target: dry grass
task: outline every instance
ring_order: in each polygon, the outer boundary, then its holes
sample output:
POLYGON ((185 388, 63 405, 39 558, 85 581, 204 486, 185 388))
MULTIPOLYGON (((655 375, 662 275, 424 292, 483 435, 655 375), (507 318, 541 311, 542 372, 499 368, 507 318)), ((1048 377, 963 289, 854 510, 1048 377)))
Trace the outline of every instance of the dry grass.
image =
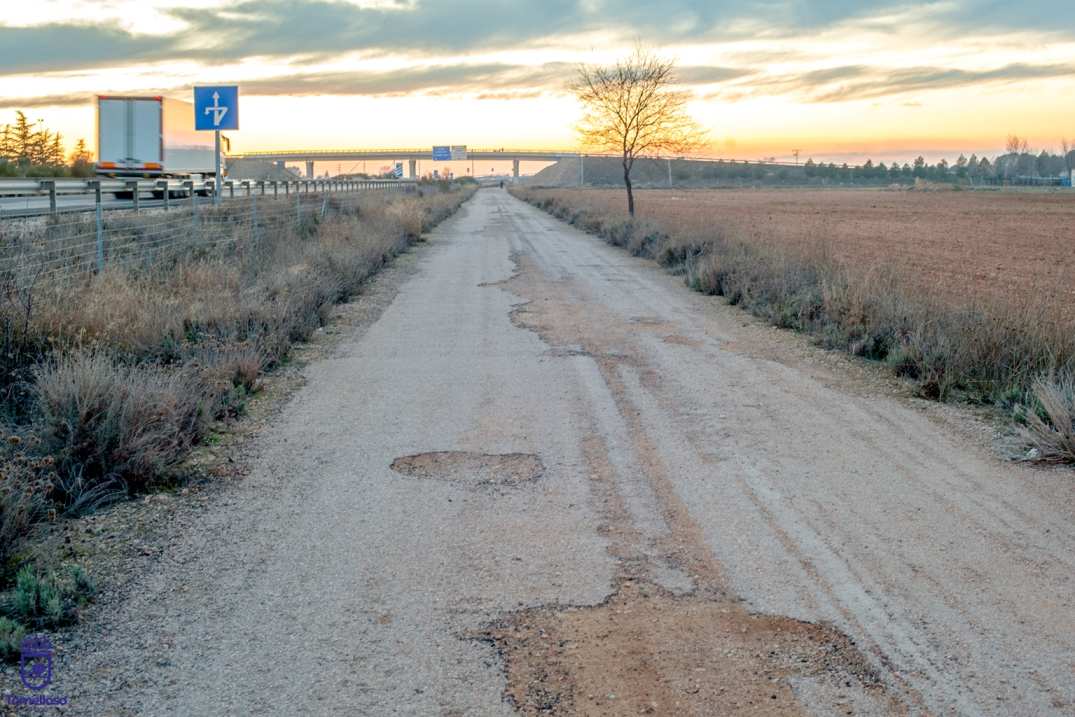
MULTIPOLYGON (((34 521, 58 513, 94 510, 115 497, 117 491, 133 492, 171 474, 202 435, 208 421, 238 417, 247 398, 258 389, 259 375, 283 359, 294 342, 304 340, 327 320, 332 305, 353 295, 369 277, 468 197, 467 193, 437 191, 415 196, 328 197, 324 210, 295 223, 290 212, 264 224, 252 242, 247 231, 242 242, 211 241, 171 247, 152 262, 136 262, 76 281, 34 285, 30 291, 10 281, 0 300, 0 385, 4 400, 0 432, 13 437, 0 454, 0 560, 34 521)), ((222 236, 235 229, 226 214, 215 226, 222 236)), ((143 231, 137 220, 126 220, 132 243, 143 231)), ((19 238, 32 245, 33 236, 19 238)))
MULTIPOLYGON (((824 204, 815 211, 828 211, 845 200, 861 213, 867 197, 883 192, 791 192, 792 201, 773 192, 709 192, 725 200, 735 194, 752 195, 757 215, 756 195, 777 195, 759 226, 781 226, 782 237, 770 238, 743 231, 743 224, 715 211, 701 219, 709 203, 669 192, 663 202, 677 204, 678 212, 655 211, 655 199, 641 203, 641 220, 629 222, 616 201, 623 198, 606 191, 527 190, 521 196, 540 207, 639 256, 647 256, 684 275, 695 290, 721 296, 779 326, 809 332, 827 346, 888 363, 897 373, 915 381, 922 396, 944 400, 962 400, 993 404, 1022 418, 1021 405, 1036 405, 1028 429, 1043 442, 1036 453, 1042 457, 1063 455, 1063 435, 1070 435, 1070 414, 1062 411, 1065 380, 1075 373, 1075 318, 1065 297, 1075 283, 1057 280, 1055 265, 1042 276, 1024 278, 1023 286, 1037 287, 1031 292, 997 292, 975 280, 976 264, 964 261, 944 268, 951 273, 963 272, 966 282, 929 289, 911 267, 923 258, 913 256, 920 248, 926 257, 936 248, 908 237, 879 257, 845 234, 839 243, 813 235, 819 225, 800 222, 803 196, 824 195, 824 204), (781 215, 790 201, 797 207, 787 217, 781 215)), ((941 202, 923 200, 915 226, 928 226, 930 210, 937 224, 948 226, 954 205, 966 195, 970 214, 981 208, 980 198, 960 193, 941 202)), ((1040 195, 1026 195, 1024 245, 1032 229, 1070 220, 1071 206, 1054 207, 1051 198, 1044 218, 1033 213, 1042 204, 1040 195)), ((1020 201, 1024 196, 999 195, 1001 204, 1020 201)), ((900 192, 901 198, 927 196, 900 192)), ((1035 240, 1045 242, 1051 228, 1035 240)))
POLYGON ((1048 462, 1075 462, 1075 376, 1069 374, 1057 377, 1053 376, 1036 380, 1033 387, 1033 394, 1038 406, 1027 414, 1025 427, 1022 433, 1026 442, 1031 448, 1033 458, 1048 462))

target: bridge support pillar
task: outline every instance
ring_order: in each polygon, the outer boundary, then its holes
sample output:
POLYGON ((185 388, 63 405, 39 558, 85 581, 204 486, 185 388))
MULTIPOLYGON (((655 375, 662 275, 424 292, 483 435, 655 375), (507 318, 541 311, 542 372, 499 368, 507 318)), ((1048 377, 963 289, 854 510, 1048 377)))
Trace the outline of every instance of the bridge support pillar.
POLYGON ((520 160, 516 158, 513 161, 513 177, 515 181, 518 181, 520 174, 520 160))
POLYGON ((311 180, 314 176, 314 161, 306 161, 306 177, 311 180))
POLYGON ((412 180, 416 179, 417 167, 417 159, 409 159, 409 173, 408 177, 412 180))

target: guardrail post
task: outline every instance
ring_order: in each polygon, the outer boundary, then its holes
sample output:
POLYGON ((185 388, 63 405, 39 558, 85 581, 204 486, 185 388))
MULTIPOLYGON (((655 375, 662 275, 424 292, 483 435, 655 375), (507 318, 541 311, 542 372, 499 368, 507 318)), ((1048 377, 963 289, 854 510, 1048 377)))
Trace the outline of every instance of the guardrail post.
POLYGON ((227 185, 229 192, 229 198, 234 199, 235 194, 234 193, 234 189, 235 189, 233 180, 228 180, 227 185))
POLYGON ((49 210, 50 214, 55 214, 57 211, 57 205, 56 184, 55 180, 42 180, 39 185, 43 188, 47 188, 49 193, 49 210))
POLYGON ((189 193, 190 200, 192 211, 195 207, 195 195, 194 182, 191 180, 183 182, 183 186, 188 189, 189 193))
POLYGON ((133 208, 136 213, 140 210, 140 195, 138 187, 138 180, 128 180, 125 184, 132 194, 133 208))
POLYGON ((101 180, 91 180, 88 184, 94 189, 95 201, 96 254, 96 263, 98 273, 103 272, 105 265, 105 259, 103 229, 103 212, 102 203, 101 180))
POLYGON ((163 202, 163 207, 166 212, 169 208, 170 200, 170 193, 168 190, 168 180, 158 180, 155 185, 161 190, 163 202))
POLYGON ((278 181, 276 180, 272 180, 271 183, 272 185, 274 199, 278 197, 278 181))
POLYGON ((251 195, 251 185, 249 180, 242 180, 240 184, 245 190, 246 196, 249 198, 251 195))
POLYGON ((256 185, 260 194, 264 196, 266 192, 265 185, 265 180, 257 180, 256 185))

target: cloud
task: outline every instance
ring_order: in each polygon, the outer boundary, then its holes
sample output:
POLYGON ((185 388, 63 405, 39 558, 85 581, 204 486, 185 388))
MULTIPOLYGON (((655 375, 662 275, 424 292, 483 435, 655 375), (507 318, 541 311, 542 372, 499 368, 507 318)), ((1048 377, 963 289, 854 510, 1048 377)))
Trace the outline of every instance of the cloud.
MULTIPOLYGON (((95 95, 84 93, 70 93, 68 94, 58 94, 33 97, 18 97, 6 98, 0 97, 0 108, 21 109, 28 109, 40 107, 56 107, 88 105, 94 101, 95 95)), ((144 94, 159 94, 147 90, 144 94)))
POLYGON ((859 73, 859 78, 838 87, 814 93, 808 97, 812 102, 828 102, 869 99, 918 91, 927 91, 993 83, 1007 83, 1019 81, 1075 76, 1075 65, 1066 64, 1034 65, 1019 63, 981 71, 931 67, 918 67, 888 72, 859 73))
POLYGON ((185 30, 167 35, 138 35, 115 26, 74 23, 21 27, 0 26, 0 65, 7 74, 103 66, 124 66, 146 61, 173 60, 233 61, 260 56, 291 57, 337 55, 350 52, 424 54, 473 53, 560 42, 573 35, 598 31, 658 44, 748 36, 780 36, 862 18, 900 4, 895 0, 852 1, 848 0, 665 0, 659 3, 636 0, 545 0, 538 2, 491 0, 412 0, 391 5, 363 6, 341 0, 241 0, 215 7, 175 7, 165 11, 186 24, 185 30))
POLYGON ((544 89, 559 89, 572 74, 572 67, 564 63, 549 63, 539 66, 532 66, 489 63, 416 67, 384 72, 307 73, 294 75, 283 75, 241 83, 245 95, 392 95, 422 92, 433 93, 456 92, 521 91, 536 91, 544 89))
POLYGON ((753 75, 753 70, 729 67, 711 66, 683 66, 677 67, 675 72, 678 83, 690 85, 714 84, 753 75))
POLYGON ((28 27, 11 27, 0 25, 0 66, 5 74, 11 74, 130 64, 143 61, 163 60, 176 55, 176 50, 171 40, 142 35, 135 35, 115 26, 83 24, 48 24, 28 27))
MULTIPOLYGON (((575 75, 575 64, 552 62, 535 66, 500 63, 429 65, 379 72, 352 71, 285 74, 244 81, 241 85, 244 96, 388 96, 418 93, 441 95, 452 93, 469 93, 480 99, 516 99, 537 97, 543 92, 563 92, 575 75)), ((71 93, 36 97, 0 98, 0 107, 23 108, 50 106, 73 106, 93 103, 95 94, 71 93)), ((707 66, 688 66, 680 69, 679 77, 682 84, 709 84, 750 75, 749 71, 707 66)), ((140 90, 135 94, 182 96, 189 92, 189 86, 140 90)), ((102 89, 101 94, 109 94, 109 89, 102 89)))
MULTIPOLYGON (((940 38, 1019 29, 1038 29, 1075 36, 1075 24, 1061 3, 1050 0, 1024 0, 1014 13, 1009 3, 986 0, 953 0, 918 3, 905 0, 705 0, 545 0, 541 3, 498 0, 397 0, 394 4, 360 5, 343 0, 238 0, 206 8, 175 7, 166 11, 186 25, 184 30, 167 35, 143 35, 109 24, 61 23, 24 27, 0 26, 0 68, 7 74, 51 72, 176 60, 192 60, 218 64, 265 56, 290 59, 295 65, 294 75, 243 82, 244 92, 270 94, 347 94, 372 95, 417 92, 475 91, 486 95, 562 89, 572 70, 559 62, 532 67, 492 64, 443 65, 445 55, 478 55, 490 51, 567 42, 596 30, 657 45, 681 42, 715 42, 728 37, 770 38, 772 48, 727 57, 730 65, 680 67, 679 76, 686 85, 723 85, 715 96, 726 98, 771 93, 798 93, 815 102, 869 98, 930 89, 1068 75, 1067 66, 1020 63, 995 70, 976 71, 939 67, 915 67, 891 72, 854 64, 793 75, 764 75, 764 64, 804 59, 785 37, 840 27, 850 33, 857 27, 907 30, 913 26, 940 38), (337 72, 319 75, 301 68, 302 60, 336 58, 349 53, 409 55, 420 66, 391 73, 337 72)), ((24 102, 22 106, 75 103, 58 95, 24 102)))

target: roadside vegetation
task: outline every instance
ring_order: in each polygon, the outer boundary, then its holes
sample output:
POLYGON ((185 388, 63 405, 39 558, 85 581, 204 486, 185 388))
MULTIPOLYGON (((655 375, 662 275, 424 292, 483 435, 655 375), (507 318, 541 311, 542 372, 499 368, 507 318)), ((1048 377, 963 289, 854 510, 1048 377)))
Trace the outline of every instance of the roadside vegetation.
POLYGON ((17 111, 14 124, 0 125, 0 177, 90 177, 94 175, 93 159, 86 147, 84 140, 78 140, 69 156, 65 155, 64 142, 61 134, 47 129, 38 122, 31 122, 22 111, 17 111))
MULTIPOLYGON (((253 244, 228 241, 230 205, 212 209, 221 240, 177 245, 137 264, 113 266, 83 279, 32 282, 15 269, 0 277, 0 433, 0 591, 0 636, 69 618, 80 600, 92 592, 83 578, 42 573, 19 557, 18 543, 37 523, 82 515, 137 494, 181 480, 183 462, 216 421, 235 420, 258 389, 261 375, 286 360, 292 344, 306 340, 327 321, 334 304, 350 299, 371 275, 455 210, 474 190, 424 186, 417 195, 327 195, 321 209, 298 223, 290 219, 266 226, 253 244), (24 608, 32 584, 39 586, 41 607, 24 608)), ((153 242, 156 214, 146 213, 112 220, 130 224, 132 241, 153 242)))
POLYGON ((633 219, 607 202, 587 203, 588 193, 531 189, 515 191, 517 195, 542 209, 637 256, 650 258, 684 277, 694 290, 724 298, 778 326, 812 334, 824 346, 887 364, 895 373, 912 381, 921 397, 946 401, 961 401, 994 406, 1015 420, 1025 459, 1075 463, 1075 319, 1062 301, 1054 304, 979 296, 962 301, 925 291, 894 271, 856 266, 840 261, 833 248, 823 244, 783 245, 743 237, 718 214, 705 217, 705 229, 677 231, 675 217, 633 219))

